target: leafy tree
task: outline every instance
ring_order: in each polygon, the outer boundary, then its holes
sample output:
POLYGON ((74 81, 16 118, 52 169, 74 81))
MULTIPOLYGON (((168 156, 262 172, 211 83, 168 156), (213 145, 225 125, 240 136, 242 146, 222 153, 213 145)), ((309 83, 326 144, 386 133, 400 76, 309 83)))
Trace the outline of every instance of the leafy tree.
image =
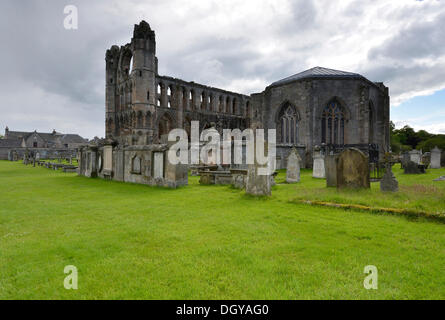
POLYGON ((442 150, 445 150, 445 135, 437 135, 425 141, 422 141, 417 147, 417 149, 422 149, 422 151, 427 152, 428 152, 436 146, 442 150))

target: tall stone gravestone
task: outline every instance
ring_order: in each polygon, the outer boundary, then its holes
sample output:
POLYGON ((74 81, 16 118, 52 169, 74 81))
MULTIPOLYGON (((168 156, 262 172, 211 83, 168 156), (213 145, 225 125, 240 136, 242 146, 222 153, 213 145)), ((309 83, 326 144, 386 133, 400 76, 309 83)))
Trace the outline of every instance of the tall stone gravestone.
MULTIPOLYGON (((262 165, 257 162, 256 155, 256 150, 255 151, 255 159, 254 164, 249 164, 248 169, 246 181, 246 193, 251 195, 258 196, 267 196, 271 195, 271 181, 270 174, 265 174, 267 170, 267 164, 262 165)), ((264 148, 267 153, 267 144, 266 142, 264 148)), ((254 147, 256 148, 256 143, 254 147)))
POLYGON ((355 148, 348 148, 342 152, 339 156, 337 164, 337 188, 352 188, 356 189, 361 188, 370 188, 369 166, 369 162, 368 158, 364 153, 359 150, 355 148))
POLYGON ((433 169, 440 169, 441 165, 441 150, 436 146, 435 148, 431 150, 431 155, 430 168, 433 169))
POLYGON ((295 148, 293 148, 287 159, 286 181, 288 183, 295 183, 300 181, 300 168, 301 158, 298 154, 295 148))
POLYGON ((411 161, 417 164, 421 164, 421 152, 418 150, 413 150, 409 152, 410 160, 411 161))
POLYGON ((313 157, 313 177, 322 179, 326 178, 325 165, 325 161, 324 157, 321 153, 321 151, 317 150, 319 151, 315 151, 313 157))
POLYGON ((325 162, 325 167, 326 183, 327 187, 336 187, 337 185, 337 167, 338 155, 330 154, 332 155, 326 155, 324 160, 325 162))
POLYGON ((398 190, 398 182, 394 175, 392 171, 392 167, 390 163, 387 163, 386 166, 385 172, 380 183, 380 190, 384 192, 397 192, 398 190))

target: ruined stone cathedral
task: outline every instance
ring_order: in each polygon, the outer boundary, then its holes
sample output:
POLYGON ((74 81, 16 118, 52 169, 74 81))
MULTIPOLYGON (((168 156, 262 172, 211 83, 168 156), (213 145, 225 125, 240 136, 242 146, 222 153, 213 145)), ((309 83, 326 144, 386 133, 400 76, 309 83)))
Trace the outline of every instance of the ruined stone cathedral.
POLYGON ((142 146, 160 143, 160 138, 174 128, 184 128, 190 136, 190 124, 194 119, 199 121, 201 130, 212 127, 218 130, 238 128, 242 130, 251 126, 277 129, 277 166, 282 168, 285 159, 293 147, 298 150, 306 166, 311 166, 312 152, 316 146, 336 146, 353 145, 366 150, 371 145, 382 155, 384 151, 389 151, 389 99, 388 88, 379 82, 372 82, 359 74, 318 67, 313 68, 275 82, 265 88, 264 92, 245 95, 171 77, 158 75, 158 60, 156 53, 155 33, 144 20, 134 27, 133 37, 130 43, 122 46, 112 46, 106 53, 106 136, 125 146, 142 146))

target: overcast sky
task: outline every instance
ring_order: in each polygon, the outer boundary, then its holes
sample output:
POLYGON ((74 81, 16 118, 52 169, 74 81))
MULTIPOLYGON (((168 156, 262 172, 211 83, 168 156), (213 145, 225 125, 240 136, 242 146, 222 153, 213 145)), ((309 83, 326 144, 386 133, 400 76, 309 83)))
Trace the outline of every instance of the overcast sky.
POLYGON ((144 18, 156 32, 159 73, 247 94, 261 91, 272 82, 315 66, 319 66, 359 73, 373 81, 382 81, 390 88, 392 120, 399 126, 406 124, 438 133, 445 133, 445 5, 444 1, 384 0, 361 1, 305 0, 237 0, 174 0, 120 1, 105 0, 85 1, 1 0, 0 5, 0 69, 0 134, 7 125, 12 130, 30 130, 78 133, 85 137, 104 136, 104 106, 105 50, 115 44, 122 45, 131 41, 133 25, 144 18), (79 22, 77 30, 65 30, 63 24, 65 6, 72 4, 78 8, 79 22))

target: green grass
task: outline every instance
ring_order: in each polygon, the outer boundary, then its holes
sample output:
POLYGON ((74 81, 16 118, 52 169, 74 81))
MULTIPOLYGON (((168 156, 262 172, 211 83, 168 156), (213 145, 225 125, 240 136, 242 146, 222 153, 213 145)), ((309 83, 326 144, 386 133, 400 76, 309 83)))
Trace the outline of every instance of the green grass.
MULTIPOLYGON (((405 175, 399 164, 392 169, 399 183, 399 188, 400 192, 393 193, 389 192, 382 193, 378 182, 371 183, 371 189, 365 190, 338 190, 335 188, 327 188, 325 180, 312 178, 312 171, 302 169, 302 182, 293 188, 294 194, 288 196, 295 200, 303 200, 322 201, 346 204, 356 204, 366 206, 381 208, 385 208, 406 209, 414 212, 418 211, 445 218, 445 182, 441 181, 432 181, 436 178, 445 174, 445 169, 431 169, 427 170, 427 174, 417 175, 405 175)), ((285 183, 285 170, 281 170, 276 180, 279 183, 285 183)))
MULTIPOLYGON (((404 176, 397 172, 402 191, 397 195, 382 195, 377 191, 378 183, 369 191, 356 192, 329 190, 323 187, 324 181, 312 179, 309 171, 303 171, 301 183, 296 185, 280 184, 274 187, 271 198, 256 199, 228 186, 200 186, 197 177, 190 177, 189 186, 173 190, 87 178, 39 167, 25 166, 20 163, 0 161, 0 299, 445 299, 445 225, 420 218, 414 221, 405 217, 306 205, 290 202, 297 198, 351 201, 391 206, 421 206, 429 210, 443 210, 443 184, 431 182, 432 178, 445 174, 443 169, 421 176, 404 176), (365 265, 376 265, 379 271, 379 290, 366 290, 363 286, 365 265), (79 272, 79 290, 66 290, 63 286, 65 265, 75 265, 79 272), (434 188, 430 193, 416 193, 412 188, 417 185, 434 188), (421 198, 429 202, 422 204, 421 198)), ((282 171, 276 180, 283 181, 282 171)))

